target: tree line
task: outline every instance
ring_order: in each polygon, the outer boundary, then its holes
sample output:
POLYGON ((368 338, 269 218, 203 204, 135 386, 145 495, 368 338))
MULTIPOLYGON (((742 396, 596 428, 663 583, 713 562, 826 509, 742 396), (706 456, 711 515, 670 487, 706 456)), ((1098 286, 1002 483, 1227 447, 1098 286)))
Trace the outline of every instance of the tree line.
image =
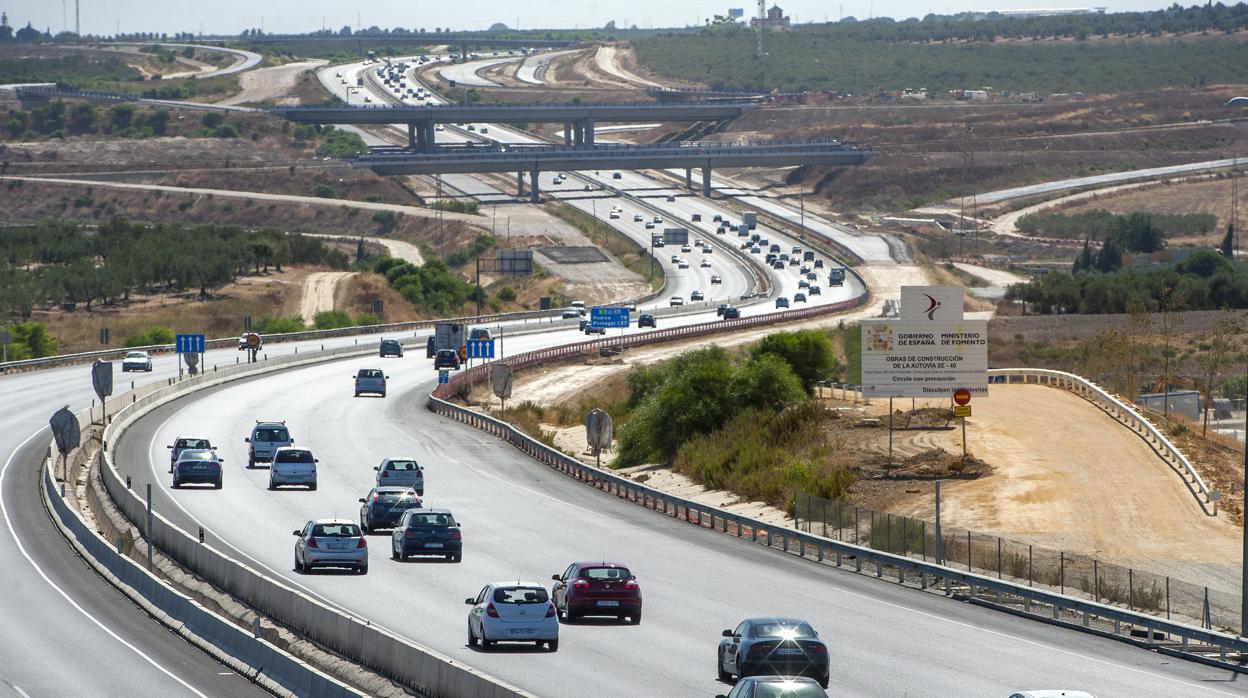
MULTIPOLYGON (((26 141, 42 138, 61 138, 79 135, 103 135, 121 138, 147 138, 168 135, 172 116, 165 108, 146 108, 127 103, 116 104, 104 109, 87 102, 68 103, 58 100, 30 110, 11 110, 0 127, 8 138, 26 141)), ((193 137, 233 138, 239 135, 237 128, 226 121, 225 115, 217 112, 207 112, 200 116, 201 129, 180 127, 178 135, 193 137)))
MULTIPOLYGON (((1060 213, 1037 213, 1024 215, 1015 223, 1018 229, 1030 235, 1058 238, 1105 240, 1125 225, 1139 225, 1124 215, 1118 215, 1106 210, 1099 209, 1072 214, 1060 213)), ((1163 237, 1205 234, 1213 230, 1217 222, 1215 214, 1201 213, 1177 214, 1156 213, 1136 214, 1131 216, 1147 216, 1149 224, 1163 237)))
POLYGON ((198 291, 201 297, 242 275, 292 263, 315 264, 341 269, 348 267, 348 256, 315 238, 281 233, 271 229, 252 231, 235 226, 163 224, 147 225, 114 218, 91 231, 71 221, 53 220, 0 230, 0 318, 19 317, 28 318, 36 307, 64 303, 83 304, 89 310, 95 302, 113 303, 139 291, 168 292, 198 291))

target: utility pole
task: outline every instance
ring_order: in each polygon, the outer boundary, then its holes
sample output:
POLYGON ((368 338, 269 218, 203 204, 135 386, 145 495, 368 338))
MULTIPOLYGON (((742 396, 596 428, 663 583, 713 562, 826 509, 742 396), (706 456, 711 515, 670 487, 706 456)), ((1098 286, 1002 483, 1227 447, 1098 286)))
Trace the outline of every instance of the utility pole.
POLYGON ((75 32, 79 39, 81 38, 80 19, 80 15, 79 0, 75 0, 75 32))
POLYGON ((760 60, 766 55, 765 46, 764 33, 766 29, 766 15, 765 0, 758 0, 758 25, 756 35, 756 59, 760 60))

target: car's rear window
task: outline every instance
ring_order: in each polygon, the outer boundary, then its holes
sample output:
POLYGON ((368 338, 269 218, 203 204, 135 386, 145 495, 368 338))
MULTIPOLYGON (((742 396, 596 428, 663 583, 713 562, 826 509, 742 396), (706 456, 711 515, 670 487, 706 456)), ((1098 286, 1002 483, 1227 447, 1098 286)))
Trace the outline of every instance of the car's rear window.
POLYGON ((187 450, 180 454, 179 455, 179 460, 184 461, 202 461, 213 460, 214 456, 211 452, 204 450, 187 450))
POLYGON ((394 504, 406 501, 410 502, 414 501, 414 493, 410 492, 378 492, 376 495, 376 501, 386 504, 394 504))
POLYGON ((358 374, 358 377, 369 378, 381 378, 383 375, 382 371, 377 369, 361 369, 358 374))
POLYGON ((209 440, 205 439, 179 439, 176 444, 176 447, 180 449, 206 449, 211 448, 209 440))
POLYGON ((625 580, 630 579, 632 575, 629 569, 620 567, 590 567, 588 568, 582 568, 580 572, 581 577, 592 580, 608 581, 625 580))
POLYGON ((126 354, 126 358, 137 358, 146 359, 147 355, 143 352, 130 352, 126 354))
POLYGON ((812 627, 805 623, 788 623, 772 622, 753 625, 753 637, 771 637, 775 636, 805 638, 814 638, 816 634, 812 627))
POLYGON ((407 460, 395 460, 389 462, 387 466, 387 470, 396 470, 405 471, 420 470, 419 466, 415 461, 407 460))
POLYGON ((317 537, 358 537, 361 535, 358 526, 354 524, 346 523, 344 524, 318 524, 313 527, 313 535, 317 537))
POLYGON ((547 591, 541 587, 529 587, 501 587, 495 590, 493 600, 498 603, 527 604, 541 604, 549 602, 547 591))
POLYGON ((818 685, 807 682, 796 682, 785 680, 771 680, 755 683, 754 698, 822 698, 827 695, 818 685))
POLYGON ((410 517, 408 525, 415 527, 445 527, 454 526, 456 523, 452 515, 447 513, 424 513, 420 514, 414 514, 410 517))
POLYGON ((381 345, 387 348, 397 348, 400 344, 395 340, 383 340, 381 345))
POLYGON ((289 435, 287 429, 270 428, 266 429, 258 429, 253 440, 264 442, 280 442, 289 441, 289 435))
POLYGON ((279 451, 276 457, 278 463, 313 463, 314 459, 311 452, 302 450, 293 450, 291 451, 279 451))

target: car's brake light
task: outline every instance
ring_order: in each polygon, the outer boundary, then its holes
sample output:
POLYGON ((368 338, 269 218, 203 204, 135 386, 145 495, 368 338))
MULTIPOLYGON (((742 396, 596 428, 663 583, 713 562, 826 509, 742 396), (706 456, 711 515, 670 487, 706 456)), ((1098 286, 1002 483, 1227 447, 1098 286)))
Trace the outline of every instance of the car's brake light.
POLYGON ((556 615, 556 609, 553 603, 550 603, 546 612, 545 617, 549 618, 556 615))
POLYGON ((388 478, 389 476, 389 471, 384 471, 383 469, 382 473, 382 477, 384 478, 388 478))
POLYGON ((572 586, 577 589, 586 589, 590 588, 590 583, 583 579, 577 579, 572 586))
POLYGON ((814 644, 810 646, 811 651, 815 654, 827 654, 827 647, 822 644, 814 644))
POLYGON ((361 536, 357 545, 357 549, 362 549, 367 547, 367 540, 362 536, 361 536))
POLYGON ((494 618, 498 618, 499 614, 491 602, 486 608, 486 612, 488 616, 494 618))
POLYGON ((631 579, 626 581, 625 586, 626 589, 639 589, 639 584, 634 580, 631 579))
POLYGON ((310 548, 317 548, 319 547, 314 537, 308 537, 306 545, 310 548))
POLYGON ((412 529, 407 529, 404 534, 404 538, 416 538, 417 536, 416 531, 412 529))
POLYGON ((756 643, 750 647, 750 654, 759 654, 773 651, 776 647, 776 643, 756 643))
POLYGON ((461 532, 457 529, 451 531, 450 540, 454 541, 458 541, 462 540, 462 536, 461 532))
POLYGON ((379 494, 375 493, 374 492, 373 498, 373 502, 378 502, 379 500, 379 494))

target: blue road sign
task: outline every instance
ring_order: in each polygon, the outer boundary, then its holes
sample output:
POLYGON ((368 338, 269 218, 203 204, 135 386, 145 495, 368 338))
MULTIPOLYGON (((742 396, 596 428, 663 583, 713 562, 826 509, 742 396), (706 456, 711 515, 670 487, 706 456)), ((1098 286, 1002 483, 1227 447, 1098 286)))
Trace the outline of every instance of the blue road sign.
POLYGON ((439 375, 438 380, 439 384, 447 384, 449 381, 449 369, 439 369, 439 375))
POLYGON ((482 340, 481 339, 475 340, 471 339, 466 341, 466 351, 468 359, 494 359, 494 339, 482 340))
POLYGON ((175 344, 176 352, 180 354, 184 353, 197 354, 205 353, 205 334, 177 334, 175 344))
POLYGON ((590 326, 596 328, 629 328, 630 314, 629 309, 624 307, 590 307, 590 326))

